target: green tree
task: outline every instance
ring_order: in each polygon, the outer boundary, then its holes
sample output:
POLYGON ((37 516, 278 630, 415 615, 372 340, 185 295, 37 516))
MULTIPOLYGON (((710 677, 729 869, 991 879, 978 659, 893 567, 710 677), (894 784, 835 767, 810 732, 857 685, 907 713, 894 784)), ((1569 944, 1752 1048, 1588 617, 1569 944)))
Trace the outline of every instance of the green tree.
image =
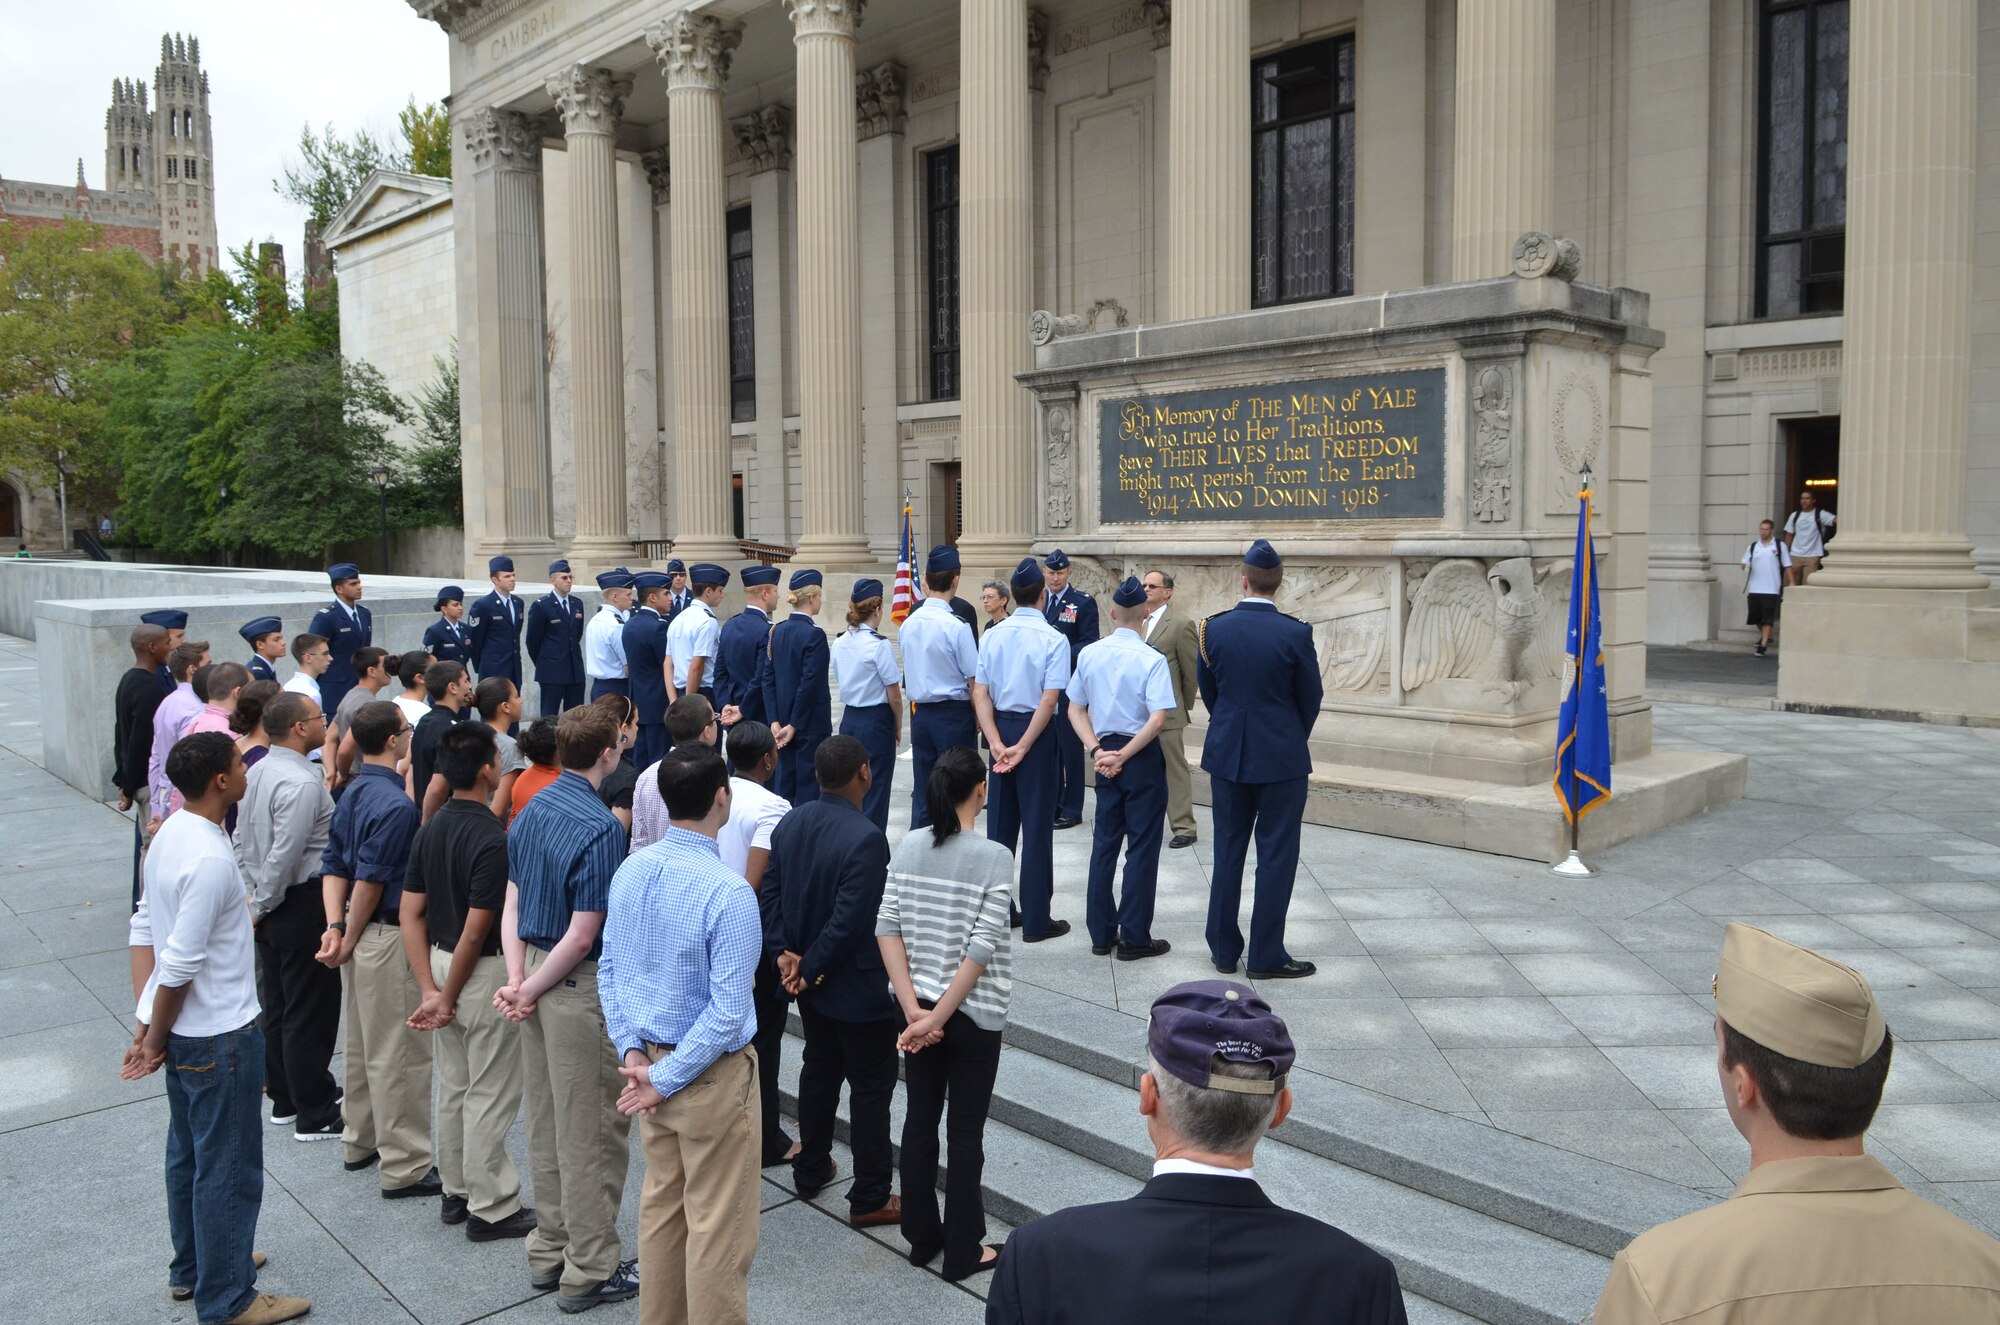
POLYGON ((449 112, 441 103, 417 103, 413 95, 398 114, 400 143, 383 141, 365 128, 343 138, 330 123, 317 134, 309 123, 301 130, 298 164, 287 163, 273 186, 277 194, 306 209, 309 219, 323 230, 377 168, 448 177, 452 171, 449 112))
POLYGON ((463 526, 463 500, 458 357, 455 344, 449 357, 434 358, 437 376, 417 392, 415 399, 415 438, 402 448, 391 493, 391 515, 399 527, 463 526))
POLYGON ((447 178, 452 175, 452 149, 449 112, 441 103, 418 104, 412 96, 397 118, 407 148, 408 168, 412 173, 447 178))

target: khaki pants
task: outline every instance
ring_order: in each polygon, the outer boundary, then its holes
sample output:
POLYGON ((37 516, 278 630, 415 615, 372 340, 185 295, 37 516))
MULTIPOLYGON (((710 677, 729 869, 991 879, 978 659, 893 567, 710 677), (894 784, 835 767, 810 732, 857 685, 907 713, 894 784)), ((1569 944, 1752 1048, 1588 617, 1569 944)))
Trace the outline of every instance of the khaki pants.
MULTIPOLYGON (((532 1274, 539 1276, 561 1269, 561 1289, 570 1295, 588 1291, 616 1272, 622 1258, 617 1221, 629 1164, 629 1119, 616 1111, 623 1085, 599 1001, 595 962, 585 961, 537 1001, 536 1010, 522 1026, 527 1144, 538 1226, 525 1240, 532 1274)), ((547 953, 530 946, 525 969, 530 976, 547 961, 547 953)))
POLYGON ((372 1152, 380 1152, 380 1185, 385 1189, 401 1188, 424 1179, 433 1165, 430 1125, 432 1046, 427 1035, 405 1024, 422 999, 396 927, 371 922, 357 941, 350 961, 342 968, 346 1023, 344 1054, 344 1148, 347 1161, 359 1161, 372 1152))
POLYGON ((1816 573, 1819 569, 1822 561, 1821 557, 1794 556, 1793 563, 1797 584, 1802 585, 1806 583, 1810 575, 1816 573))
MULTIPOLYGON (((466 1197, 471 1215, 490 1222, 508 1218, 520 1208, 520 1178, 508 1149, 507 1136, 519 1113, 522 1097, 521 1028, 504 1017, 493 1005, 494 994, 506 981, 505 959, 496 955, 479 959, 460 995, 454 1020, 434 1033, 438 1075, 437 1160, 445 1194, 466 1197)), ((448 978, 453 954, 432 947, 429 958, 435 983, 442 989, 448 978)))
MULTIPOLYGON (((725 1055, 640 1123, 646 1168, 639 1221, 640 1325, 747 1325, 747 1279, 759 1240, 759 1155, 761 1116, 755 1048, 725 1055)), ((663 1049, 649 1045, 648 1055, 655 1063, 667 1055, 663 1049)))
POLYGON ((1196 836, 1196 822, 1193 805, 1191 773, 1187 761, 1184 741, 1185 727, 1162 728, 1158 738, 1165 759, 1168 794, 1168 820, 1174 836, 1196 836))

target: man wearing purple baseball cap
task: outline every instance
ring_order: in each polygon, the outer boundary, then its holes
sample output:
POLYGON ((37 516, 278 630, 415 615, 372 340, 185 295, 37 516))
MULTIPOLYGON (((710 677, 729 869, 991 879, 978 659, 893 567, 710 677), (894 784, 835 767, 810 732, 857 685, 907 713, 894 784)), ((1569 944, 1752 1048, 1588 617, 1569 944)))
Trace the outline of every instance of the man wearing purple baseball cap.
POLYGON ((1317 1325, 1404 1325, 1406 1315, 1397 1275, 1387 1258, 1332 1226, 1275 1205, 1256 1181, 1253 1164, 1256 1141, 1286 1120, 1294 1101, 1287 1077, 1296 1053, 1283 1019, 1248 985, 1220 979, 1182 983, 1152 1004, 1139 1101, 1156 1153, 1151 1182, 1127 1201, 1066 1209, 1020 1227, 1002 1249, 988 1301, 987 1325, 1150 1325, 1179 1320, 1309 1321, 1317 1325))

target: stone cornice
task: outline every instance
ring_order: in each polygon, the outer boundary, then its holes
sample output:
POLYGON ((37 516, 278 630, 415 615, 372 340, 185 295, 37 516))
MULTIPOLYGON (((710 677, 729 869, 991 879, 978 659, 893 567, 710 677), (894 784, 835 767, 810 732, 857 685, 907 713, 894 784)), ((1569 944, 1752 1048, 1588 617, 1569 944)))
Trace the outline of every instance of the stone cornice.
POLYGON ((794 26, 795 38, 822 36, 854 38, 867 0, 786 0, 786 5, 794 26))
POLYGON ((471 156, 475 169, 484 170, 490 168, 535 171, 541 170, 541 133, 529 116, 518 112, 488 108, 472 114, 463 124, 463 140, 471 156))
POLYGON ((790 167, 792 160, 790 111, 782 105, 774 103, 760 108, 748 115, 732 121, 730 127, 739 149, 739 159, 750 162, 753 174, 790 167))
POLYGON ((473 39, 508 16, 529 6, 536 0, 407 0, 420 18, 435 22, 447 32, 463 40, 473 39))
POLYGON ((856 80, 858 139, 864 140, 890 133, 902 133, 906 122, 905 97, 906 73, 901 64, 891 61, 857 73, 856 80))
POLYGON ((578 64, 550 78, 546 86, 564 123, 566 134, 592 133, 613 134, 623 110, 624 99, 632 90, 632 80, 615 74, 611 70, 578 64))
POLYGON ((708 15, 693 15, 683 12, 647 30, 645 35, 667 80, 669 91, 685 88, 719 92, 726 81, 733 53, 741 39, 741 28, 708 15))

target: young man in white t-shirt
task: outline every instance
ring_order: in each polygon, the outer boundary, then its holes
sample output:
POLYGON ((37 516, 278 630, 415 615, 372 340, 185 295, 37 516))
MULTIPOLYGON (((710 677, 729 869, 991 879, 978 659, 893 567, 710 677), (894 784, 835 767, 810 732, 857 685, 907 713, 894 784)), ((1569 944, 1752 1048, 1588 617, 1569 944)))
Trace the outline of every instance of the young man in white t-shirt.
POLYGON ((1748 602, 1748 624, 1759 628, 1760 634, 1755 656, 1766 656, 1776 618, 1783 585, 1792 566, 1791 554, 1787 546, 1776 538, 1773 521, 1765 520, 1760 523, 1760 538, 1748 546, 1740 563, 1747 568, 1746 591, 1748 602))
POLYGON ((121 1065, 121 1078, 140 1080, 163 1066, 170 1107, 166 1157, 168 1219, 173 1247, 169 1288, 175 1300, 193 1299, 199 1320, 267 1324, 304 1316, 310 1302, 256 1291, 261 1255, 252 1249, 263 1189, 262 1112, 265 1047, 260 1028, 252 924, 243 882, 223 820, 245 793, 246 771, 229 733, 201 732, 182 738, 167 755, 167 776, 183 799, 182 811, 164 820, 145 859, 143 897, 129 928, 138 1026, 121 1065))
POLYGON ((283 685, 283 690, 307 696, 321 704, 321 688, 319 679, 330 667, 333 658, 326 637, 306 632, 294 637, 292 651, 297 670, 283 685))
POLYGON ((1798 508, 1788 517, 1784 527, 1784 541, 1789 551, 1794 568, 1791 583, 1802 585, 1818 570, 1826 550, 1825 541, 1835 527, 1836 515, 1818 508, 1815 494, 1808 488, 1799 494, 1798 508))

